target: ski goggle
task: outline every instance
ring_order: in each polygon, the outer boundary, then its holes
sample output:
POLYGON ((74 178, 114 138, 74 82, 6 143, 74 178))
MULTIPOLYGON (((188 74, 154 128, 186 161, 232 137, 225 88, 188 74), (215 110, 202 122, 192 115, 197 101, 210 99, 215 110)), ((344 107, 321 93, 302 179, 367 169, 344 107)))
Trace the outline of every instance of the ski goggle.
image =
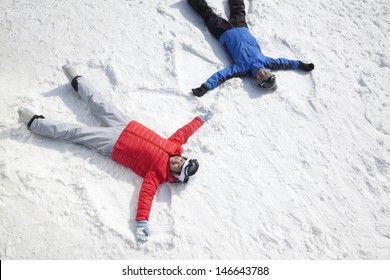
POLYGON ((259 86, 266 89, 270 89, 276 87, 276 79, 275 75, 271 74, 270 75, 266 77, 263 81, 259 83, 259 86))
POLYGON ((187 183, 189 180, 191 175, 192 177, 197 171, 199 167, 199 163, 198 162, 196 159, 190 159, 192 158, 188 159, 187 159, 183 166, 179 176, 178 179, 179 180, 182 182, 187 183))

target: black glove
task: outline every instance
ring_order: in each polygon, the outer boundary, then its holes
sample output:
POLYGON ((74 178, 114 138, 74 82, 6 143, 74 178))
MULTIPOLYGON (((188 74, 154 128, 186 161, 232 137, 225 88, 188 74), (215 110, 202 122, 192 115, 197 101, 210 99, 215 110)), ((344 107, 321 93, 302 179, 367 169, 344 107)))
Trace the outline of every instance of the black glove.
POLYGON ((315 67, 313 63, 307 63, 309 64, 304 63, 301 61, 299 61, 299 64, 298 69, 308 72, 312 71, 314 68, 315 67))
POLYGON ((193 94, 198 97, 200 97, 207 93, 208 89, 209 90, 207 86, 204 84, 202 84, 201 87, 193 89, 192 90, 193 94))

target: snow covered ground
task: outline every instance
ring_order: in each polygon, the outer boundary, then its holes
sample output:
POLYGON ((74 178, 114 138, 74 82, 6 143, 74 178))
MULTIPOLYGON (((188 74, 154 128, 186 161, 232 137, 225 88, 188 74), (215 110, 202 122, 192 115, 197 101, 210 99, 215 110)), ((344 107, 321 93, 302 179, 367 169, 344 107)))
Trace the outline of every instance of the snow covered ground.
MULTIPOLYGON (((249 26, 266 55, 313 62, 316 66, 314 72, 280 71, 276 73, 279 89, 270 95, 262 93, 252 79, 232 79, 200 99, 190 95, 191 88, 198 86, 212 74, 230 64, 229 57, 185 0, 67 0, 1 0, 0 8, 0 259, 390 259, 390 6, 388 0, 340 1, 331 0, 245 1, 249 26), (165 137, 207 109, 214 111, 214 117, 192 136, 184 147, 184 154, 198 158, 201 167, 195 179, 187 186, 167 184, 161 186, 154 201, 150 221, 152 236, 146 244, 137 244, 134 238, 134 219, 141 179, 130 170, 86 148, 54 141, 31 134, 18 120, 17 107, 26 104, 47 117, 89 125, 100 125, 72 90, 60 67, 67 62, 71 63, 129 117, 137 120, 165 137)), ((227 1, 208 1, 222 15, 229 15, 227 1)))

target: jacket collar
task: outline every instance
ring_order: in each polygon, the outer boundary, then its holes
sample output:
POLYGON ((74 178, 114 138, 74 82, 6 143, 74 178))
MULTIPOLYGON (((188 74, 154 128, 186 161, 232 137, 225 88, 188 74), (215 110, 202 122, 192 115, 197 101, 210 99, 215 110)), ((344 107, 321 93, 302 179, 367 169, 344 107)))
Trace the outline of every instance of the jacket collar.
POLYGON ((169 183, 173 183, 177 181, 177 179, 173 177, 169 168, 169 162, 168 162, 166 170, 166 181, 171 182, 169 183))

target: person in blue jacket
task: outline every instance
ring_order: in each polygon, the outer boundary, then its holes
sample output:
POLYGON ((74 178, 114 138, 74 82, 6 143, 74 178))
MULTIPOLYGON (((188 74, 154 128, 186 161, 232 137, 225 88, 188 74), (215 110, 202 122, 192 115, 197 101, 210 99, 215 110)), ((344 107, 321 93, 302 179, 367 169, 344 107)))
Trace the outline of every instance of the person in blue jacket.
POLYGON ((215 88, 227 80, 236 77, 244 77, 250 75, 257 80, 259 86, 265 89, 274 90, 277 88, 276 79, 270 70, 276 70, 299 69, 308 72, 314 70, 314 63, 307 64, 297 60, 291 60, 284 58, 273 58, 265 56, 262 52, 254 36, 250 32, 245 18, 246 17, 244 0, 228 0, 231 13, 229 21, 220 17, 210 8, 205 0, 188 0, 189 3, 196 12, 200 14, 209 30, 220 42, 224 47, 233 61, 233 65, 215 73, 204 83, 199 87, 191 90, 194 95, 200 97, 209 91, 215 88))

